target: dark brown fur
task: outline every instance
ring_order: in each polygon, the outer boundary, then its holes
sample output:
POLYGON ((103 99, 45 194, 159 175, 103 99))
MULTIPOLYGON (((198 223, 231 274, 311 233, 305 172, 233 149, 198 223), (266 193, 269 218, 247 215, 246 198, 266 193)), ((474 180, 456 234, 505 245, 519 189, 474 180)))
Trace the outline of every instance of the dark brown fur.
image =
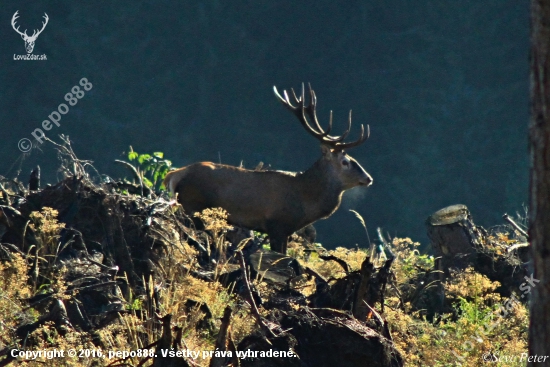
POLYGON ((286 254, 288 235, 319 219, 328 217, 338 208, 344 191, 359 185, 367 186, 372 183, 372 178, 355 160, 346 154, 344 150, 360 145, 369 137, 367 124, 367 135, 362 124, 359 140, 348 143, 343 142, 351 130, 351 110, 349 115, 348 128, 341 136, 329 136, 332 126, 332 115, 327 129, 323 131, 316 117, 316 96, 310 85, 308 91, 310 102, 306 107, 305 89, 303 83, 300 98, 292 91, 295 107, 286 91, 281 95, 274 86, 275 94, 279 101, 296 116, 306 131, 321 142, 322 156, 313 166, 303 173, 296 174, 278 171, 253 171, 231 166, 206 162, 196 163, 169 173, 164 182, 166 187, 175 194, 185 210, 189 213, 201 211, 206 208, 221 207, 229 213, 228 221, 232 224, 268 233, 273 250, 286 254))
POLYGON ((199 212, 206 208, 221 207, 229 213, 228 221, 232 224, 268 233, 273 251, 286 253, 288 235, 319 219, 328 217, 339 207, 344 190, 360 185, 369 186, 373 180, 364 169, 352 158, 343 152, 330 150, 330 147, 323 146, 323 155, 313 166, 303 173, 294 174, 277 171, 254 171, 226 165, 207 162, 196 163, 169 173, 165 180, 165 185, 178 199, 186 212, 190 213, 199 212))

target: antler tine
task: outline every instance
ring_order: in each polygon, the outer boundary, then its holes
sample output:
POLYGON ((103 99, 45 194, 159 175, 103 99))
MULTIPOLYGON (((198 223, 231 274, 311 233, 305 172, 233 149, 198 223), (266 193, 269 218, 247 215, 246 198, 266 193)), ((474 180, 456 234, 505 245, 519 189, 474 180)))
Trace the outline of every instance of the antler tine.
MULTIPOLYGON (((350 110, 348 122, 348 127, 341 136, 334 136, 336 137, 329 136, 328 135, 326 139, 328 140, 332 143, 339 143, 343 141, 349 134, 351 130, 351 110, 350 110)), ((332 117, 332 110, 331 112, 331 119, 332 117)))
POLYGON ((312 134, 317 137, 318 133, 308 124, 307 120, 304 115, 303 98, 298 98, 292 88, 291 91, 295 100, 298 104, 298 106, 294 106, 291 102, 287 91, 283 90, 284 97, 280 95, 275 85, 273 89, 276 96, 282 104, 295 114, 298 118, 304 127, 312 134))
POLYGON ((329 124, 328 129, 326 131, 327 135, 329 134, 332 129, 333 117, 333 112, 332 110, 330 111, 329 124))
POLYGON ((309 123, 305 115, 308 108, 304 107, 305 101, 305 93, 302 89, 302 95, 299 99, 296 95, 293 89, 291 89, 293 96, 298 104, 297 106, 292 105, 289 98, 288 94, 286 90, 283 91, 284 99, 279 93, 274 85, 274 91, 278 99, 291 111, 295 114, 301 123, 304 128, 312 135, 319 140, 323 141, 323 136, 321 132, 315 130, 309 123))
POLYGON ((16 24, 14 24, 19 17, 18 13, 18 9, 14 14, 12 18, 12 24, 13 26, 16 24))
MULTIPOLYGON (((308 89, 310 100, 309 106, 304 106, 305 111, 309 117, 309 119, 313 121, 312 123, 316 129, 316 133, 324 142, 326 135, 327 137, 332 127, 330 122, 328 130, 326 131, 322 128, 317 118, 316 111, 317 98, 315 93, 311 86, 308 82, 308 89)), ((305 94, 304 83, 302 83, 302 97, 305 105, 305 94)))
POLYGON ((283 91, 284 96, 285 95, 284 99, 279 93, 275 85, 273 88, 273 90, 278 100, 286 107, 292 110, 294 110, 293 109, 288 100, 288 95, 287 97, 286 91, 283 91))
POLYGON ((19 32, 19 27, 18 25, 16 29, 16 21, 19 17, 18 13, 18 9, 14 14, 12 18, 11 24, 13 29, 18 33, 21 35, 25 34, 26 36, 26 29, 24 33, 20 31, 19 32))
POLYGON ((279 93, 276 87, 277 86, 273 86, 273 90, 276 96, 279 101, 286 105, 285 100, 279 93))
POLYGON ((298 105, 299 108, 301 103, 302 103, 302 99, 297 97, 297 96, 293 88, 291 88, 291 90, 293 97, 295 101, 298 105))
POLYGON ((45 15, 42 17, 45 18, 45 22, 42 22, 42 29, 38 31, 39 30, 35 30, 33 33, 33 36, 35 35, 34 33, 39 32, 36 35, 36 37, 43 31, 48 23, 49 19, 49 18, 45 12, 45 15))
POLYGON ((320 133, 322 137, 327 137, 330 132, 332 128, 332 122, 330 119, 328 128, 326 131, 321 127, 316 115, 316 107, 317 99, 316 95, 314 91, 311 87, 310 83, 308 83, 309 92, 310 96, 310 103, 308 107, 307 106, 307 111, 308 115, 310 118, 315 124, 319 133, 320 133))
POLYGON ((351 130, 352 118, 352 110, 349 111, 348 120, 348 125, 347 129, 342 135, 340 141, 343 141, 349 134, 351 130))
POLYGON ((293 106, 289 99, 289 98, 288 94, 286 90, 283 91, 284 94, 286 103, 290 108, 294 109, 297 108, 293 106))
POLYGON ((364 126, 365 125, 361 124, 361 131, 359 139, 354 142, 346 143, 339 143, 337 144, 335 149, 339 151, 344 150, 342 149, 347 149, 360 145, 366 141, 370 135, 370 128, 368 124, 367 127, 367 133, 365 136, 364 126))
POLYGON ((348 128, 341 136, 330 136, 329 134, 332 129, 333 115, 332 111, 330 111, 329 125, 326 131, 322 129, 316 115, 316 106, 317 100, 316 95, 309 83, 308 86, 310 97, 310 103, 306 106, 305 88, 302 82, 301 94, 299 98, 292 88, 291 91, 297 106, 292 105, 288 94, 286 90, 283 91, 284 98, 279 93, 274 85, 274 92, 278 99, 290 110, 295 114, 306 131, 322 142, 330 146, 335 151, 341 151, 344 149, 353 147, 361 144, 370 136, 370 129, 367 124, 367 133, 365 136, 365 130, 363 125, 361 125, 361 133, 359 139, 353 142, 347 143, 342 142, 350 135, 352 120, 352 112, 350 109, 348 120, 348 128), (312 122, 308 121, 307 115, 312 122))

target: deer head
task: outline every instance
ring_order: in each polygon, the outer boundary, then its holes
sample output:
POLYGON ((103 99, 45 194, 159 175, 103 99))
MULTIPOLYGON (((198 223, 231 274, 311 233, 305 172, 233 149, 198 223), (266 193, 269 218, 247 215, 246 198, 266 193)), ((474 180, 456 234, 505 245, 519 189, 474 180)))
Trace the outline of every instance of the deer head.
POLYGON ((33 52, 35 42, 37 38, 47 25, 49 19, 46 12, 44 16, 45 20, 42 24, 42 29, 38 30, 34 30, 31 36, 26 35, 26 28, 24 32, 19 31, 19 27, 16 28, 16 20, 19 16, 17 10, 12 18, 11 24, 14 30, 19 34, 20 34, 25 43, 26 52, 29 54, 33 52))
POLYGON ((356 186, 369 186, 372 182, 372 178, 364 170, 355 159, 348 155, 344 150, 363 144, 369 136, 370 130, 368 124, 366 135, 364 126, 362 125, 359 139, 355 141, 347 143, 343 142, 350 133, 352 118, 351 109, 349 113, 347 130, 340 136, 333 136, 329 135, 332 129, 332 110, 330 113, 328 128, 324 131, 319 122, 316 113, 317 98, 315 92, 311 89, 311 85, 308 85, 308 91, 310 102, 307 106, 304 85, 303 83, 300 97, 297 97, 293 89, 291 91, 295 102, 291 102, 287 90, 283 91, 282 97, 274 86, 274 91, 279 101, 297 117, 306 131, 320 141, 323 157, 318 163, 323 166, 322 170, 325 176, 331 178, 332 182, 337 181, 343 190, 347 190, 356 186))

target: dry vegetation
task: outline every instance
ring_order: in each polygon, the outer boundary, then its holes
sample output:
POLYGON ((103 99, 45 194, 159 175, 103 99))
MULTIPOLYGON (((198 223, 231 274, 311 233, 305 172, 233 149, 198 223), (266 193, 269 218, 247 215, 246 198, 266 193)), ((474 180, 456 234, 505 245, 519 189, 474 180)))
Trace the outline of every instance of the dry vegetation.
MULTIPOLYGON (((389 323, 394 343, 403 356, 407 366, 441 366, 460 365, 470 367, 486 365, 482 359, 485 354, 502 360, 494 366, 524 366, 525 362, 504 360, 505 356, 519 356, 527 351, 528 323, 528 311, 525 304, 511 303, 511 309, 505 316, 500 308, 506 304, 507 299, 495 292, 500 283, 491 281, 484 275, 480 274, 469 268, 461 272, 454 272, 452 277, 444 283, 447 299, 453 306, 451 312, 438 315, 430 321, 425 317, 425 310, 419 309, 412 304, 419 299, 415 292, 419 284, 418 280, 424 277, 426 271, 433 270, 434 260, 431 256, 421 254, 417 249, 421 246, 408 238, 394 238, 391 248, 396 257, 392 269, 394 276, 392 288, 387 291, 383 316, 389 323)), ((339 278, 345 275, 341 267, 334 262, 325 262, 313 256, 300 260, 328 278, 339 278)), ((343 259, 355 270, 359 269, 368 250, 352 250, 340 247, 328 253, 343 259)), ((422 290, 428 291, 429 285, 422 290)))
MULTIPOLYGON (((0 366, 25 362, 10 358, 11 349, 31 350, 74 349, 125 351, 155 348, 163 336, 162 317, 170 314, 179 348, 198 351, 215 350, 224 311, 229 307, 233 311, 228 334, 229 344, 237 345, 247 336, 272 327, 271 311, 261 306, 257 315, 234 282, 224 283, 224 276, 240 269, 236 251, 244 248, 251 240, 228 241, 227 213, 219 208, 193 214, 204 223, 204 230, 197 230, 179 206, 170 206, 165 200, 139 197, 112 187, 112 195, 96 187, 87 191, 79 185, 81 206, 90 211, 72 221, 82 228, 106 226, 105 222, 77 222, 95 215, 104 221, 103 213, 92 205, 94 196, 109 208, 105 215, 116 220, 117 226, 104 229, 112 239, 135 224, 145 232, 135 235, 143 244, 132 244, 130 235, 124 238, 125 249, 133 251, 134 268, 122 271, 113 259, 120 259, 117 250, 87 251, 77 246, 77 236, 66 241, 66 227, 56 209, 42 205, 40 210, 30 211, 23 223, 19 246, 0 243, 0 366), (94 325, 86 330, 69 322, 65 305, 82 310, 89 299, 107 297, 109 310, 102 309, 86 316, 94 325), (207 263, 201 256, 198 245, 207 253, 207 263), (103 286, 104 293, 86 293, 103 286)), ((394 345, 408 366, 485 366, 482 355, 502 358, 495 366, 519 366, 525 363, 504 361, 502 356, 519 356, 527 350, 528 313, 525 304, 508 300, 499 293, 499 284, 470 268, 454 273, 443 283, 438 282, 439 273, 434 269, 434 258, 419 251, 420 244, 406 238, 395 238, 386 245, 386 252, 395 256, 382 300, 370 305, 376 312, 370 312, 365 324, 381 333, 381 326, 376 324, 376 313, 387 321, 394 345), (445 297, 439 309, 433 305, 443 289, 445 297)), ((375 260, 373 249, 348 249, 341 247, 328 251, 319 244, 312 244, 297 235, 292 235, 288 254, 334 288, 359 272, 366 257, 370 255, 377 267, 384 265, 384 259, 375 260), (326 256, 341 260, 331 262, 326 256)), ((105 358, 66 357, 50 359, 42 357, 25 365, 56 366, 151 366, 154 360, 138 356, 124 360, 119 357, 105 358)), ((297 299, 289 302, 290 310, 306 309, 318 286, 316 278, 303 274, 290 281, 284 291, 297 299)), ((281 297, 281 288, 264 279, 265 266, 249 281, 262 302, 273 302, 273 296, 281 297)), ((500 244, 512 242, 503 231, 492 236, 493 256, 501 256, 500 244)), ((0 212, 0 239, 11 229, 5 205, 0 212)), ((188 360, 190 366, 212 366, 210 358, 188 360)), ((46 193, 52 195, 71 185, 71 177, 46 193)), ((2 187, 0 200, 9 203, 12 193, 2 187)), ((265 238, 258 233, 253 239, 258 247, 265 246, 265 238)), ((93 239, 93 231, 82 235, 93 239)), ((51 201, 63 205, 57 197, 51 201)), ((340 312, 349 316, 349 309, 340 312)), ((20 213, 12 218, 24 218, 20 213)))
MULTIPOLYGON (((53 299, 73 299, 76 294, 69 291, 63 275, 70 270, 61 264, 44 268, 41 278, 45 281, 36 289, 29 276, 32 272, 32 262, 25 260, 25 256, 16 253, 0 263, 0 350, 7 347, 20 348, 24 345, 32 345, 32 350, 51 349, 98 349, 97 340, 101 340, 101 349, 106 350, 137 350, 147 347, 159 338, 162 331, 146 303, 154 294, 147 294, 136 297, 130 294, 125 304, 125 309, 114 322, 92 333, 84 333, 67 326, 61 333, 50 320, 31 332, 25 340, 18 338, 16 331, 21 325, 38 321, 42 312, 29 306, 29 299, 38 294, 50 294, 53 299)), ((233 306, 236 310, 232 319, 232 334, 237 342, 250 333, 254 326, 254 320, 250 317, 248 304, 233 295, 219 283, 200 280, 190 275, 189 270, 195 261, 196 251, 185 242, 175 243, 164 263, 164 278, 169 280, 168 284, 154 284, 153 278, 143 279, 142 287, 149 292, 158 288, 158 309, 162 315, 171 314, 173 322, 181 328, 185 347, 194 350, 213 350, 220 319, 226 306, 233 306), (205 303, 212 314, 213 324, 206 327, 197 327, 205 318, 199 307, 201 303, 205 303), (186 302, 189 298, 198 302, 196 307, 186 307, 186 302)), ((60 231, 64 226, 57 221, 57 210, 45 208, 40 212, 33 212, 30 217, 40 245, 38 255, 45 263, 52 264, 59 250, 60 231)), ((223 212, 210 210, 200 215, 214 235, 217 244, 223 242, 222 232, 228 227, 223 212)), ((39 358, 30 364, 46 366, 82 366, 97 365, 97 359, 67 358, 39 358)), ((142 358, 130 358, 124 362, 129 365, 137 365, 142 358)), ((199 361, 199 366, 208 366, 210 358, 199 361)), ((104 365, 114 362, 120 358, 112 360, 105 358, 104 365)))
MULTIPOLYGON (((504 301, 495 290, 498 285, 470 268, 456 274, 443 285, 454 306, 454 312, 437 316, 434 321, 429 321, 410 303, 416 281, 433 263, 433 259, 418 252, 419 244, 407 239, 394 239, 391 247, 396 257, 393 267, 394 278, 386 298, 383 316, 389 323, 395 344, 409 366, 448 366, 460 361, 463 366, 478 366, 484 364, 479 357, 488 352, 517 356, 526 351, 528 319, 526 307, 522 304, 515 304, 507 317, 499 317, 499 307, 504 301), (497 325, 489 332, 483 331, 498 319, 497 325)), ((19 254, 12 254, 10 260, 0 263, 0 348, 20 346, 25 343, 31 345, 33 350, 46 349, 70 349, 97 348, 94 338, 99 338, 106 350, 134 350, 146 347, 160 337, 161 330, 141 298, 132 298, 125 304, 126 312, 121 314, 116 321, 92 334, 69 329, 62 336, 50 321, 34 330, 25 341, 19 340, 15 332, 19 325, 39 320, 40 311, 30 307, 28 300, 34 295, 48 289, 56 293, 55 297, 70 298, 61 275, 68 270, 62 267, 48 268, 49 272, 42 276, 51 280, 36 288, 31 280, 32 264, 19 254)), ((232 320, 232 335, 236 344, 256 327, 247 304, 218 283, 196 279, 179 264, 193 265, 196 251, 185 242, 174 243, 165 267, 165 278, 170 280, 167 285, 154 284, 152 279, 144 279, 143 287, 149 290, 158 287, 158 303, 162 314, 172 314, 174 323, 181 327, 186 348, 197 350, 214 350, 220 319, 226 306, 232 306, 236 311, 232 320), (205 303, 213 314, 213 324, 208 328, 197 328, 203 316, 198 308, 189 310, 184 303, 190 298, 205 303)), ((38 253, 46 262, 57 253, 59 231, 64 226, 58 223, 55 209, 45 208, 40 212, 33 212, 30 218, 41 245, 38 253)), ((303 247, 299 248, 298 238, 294 237, 293 248, 301 263, 315 270, 328 279, 339 279, 346 275, 341 266, 335 262, 322 260, 314 253, 304 254, 303 247)), ((226 244, 223 233, 229 227, 225 221, 223 212, 210 210, 199 215, 212 235, 216 248, 226 244)), ((367 251, 338 248, 327 253, 345 261, 352 270, 359 270, 367 251)), ((40 359, 40 366, 83 366, 94 365, 93 359, 67 358, 58 359, 40 359)), ((139 365, 140 357, 125 361, 130 365, 139 365)), ((209 358, 199 361, 198 366, 209 366, 209 358)), ((497 365, 519 366, 523 363, 497 363, 497 365)), ((226 263, 220 262, 218 266, 221 273, 226 263)), ((300 286, 307 295, 307 284, 300 286)), ((258 284, 259 289, 266 288, 267 284, 258 284)), ((115 361, 106 359, 106 365, 115 361)))

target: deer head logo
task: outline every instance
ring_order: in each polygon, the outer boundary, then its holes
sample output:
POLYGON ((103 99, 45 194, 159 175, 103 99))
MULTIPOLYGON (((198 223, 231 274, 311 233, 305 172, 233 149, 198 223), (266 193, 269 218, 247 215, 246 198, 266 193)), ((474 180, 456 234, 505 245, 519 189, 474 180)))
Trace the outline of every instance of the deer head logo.
POLYGON ((32 36, 27 36, 26 28, 24 32, 19 31, 19 27, 16 28, 16 20, 19 16, 17 10, 12 18, 11 24, 14 30, 19 34, 20 34, 25 43, 26 53, 31 54, 34 48, 35 42, 37 38, 45 28, 47 24, 49 19, 46 13, 44 14, 45 22, 42 23, 42 28, 40 31, 34 30, 32 36))

